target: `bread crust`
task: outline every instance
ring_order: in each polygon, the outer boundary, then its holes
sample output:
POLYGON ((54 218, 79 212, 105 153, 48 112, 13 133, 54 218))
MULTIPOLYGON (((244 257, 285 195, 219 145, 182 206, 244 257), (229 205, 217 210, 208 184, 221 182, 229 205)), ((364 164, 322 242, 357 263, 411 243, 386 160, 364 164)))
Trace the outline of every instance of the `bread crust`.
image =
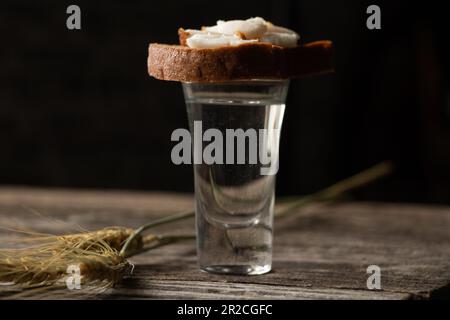
MULTIPOLYGON (((169 45, 153 43, 149 44, 148 59, 148 71, 151 76, 161 80, 192 82, 217 82, 254 79, 281 79, 296 78, 314 74, 328 73, 334 71, 332 60, 333 45, 331 41, 317 41, 290 48, 285 48, 267 43, 254 43, 215 48, 201 49, 196 49, 181 45, 169 45)), ((179 32, 181 44, 186 41, 182 37, 183 33, 179 32)))

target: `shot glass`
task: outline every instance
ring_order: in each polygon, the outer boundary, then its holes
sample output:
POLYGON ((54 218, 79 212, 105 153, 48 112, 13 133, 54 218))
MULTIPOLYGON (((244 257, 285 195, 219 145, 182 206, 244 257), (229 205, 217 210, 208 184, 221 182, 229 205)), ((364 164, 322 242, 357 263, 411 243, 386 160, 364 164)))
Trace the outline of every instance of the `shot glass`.
POLYGON ((289 84, 289 80, 250 80, 219 83, 195 83, 191 82, 182 84, 186 103, 193 148, 196 212, 197 250, 199 265, 202 270, 213 273, 247 275, 257 275, 270 272, 272 263, 272 247, 276 173, 278 169, 278 156, 280 132, 285 108, 285 101, 289 84))

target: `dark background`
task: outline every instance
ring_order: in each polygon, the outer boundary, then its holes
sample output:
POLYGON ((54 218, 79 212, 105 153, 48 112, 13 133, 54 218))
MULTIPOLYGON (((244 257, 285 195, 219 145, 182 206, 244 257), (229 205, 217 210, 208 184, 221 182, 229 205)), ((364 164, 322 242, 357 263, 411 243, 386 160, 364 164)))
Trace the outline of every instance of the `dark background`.
POLYGON ((335 44, 335 74, 292 81, 281 139, 281 155, 277 191, 281 195, 310 193, 385 159, 392 159, 397 169, 392 176, 357 192, 356 199, 450 203, 450 129, 449 50, 444 46, 448 40, 448 15, 438 1, 418 4, 408 1, 334 1, 330 0, 216 1, 33 1, 7 0, 0 3, 0 185, 28 185, 53 187, 100 188, 193 191, 192 167, 171 164, 170 153, 174 143, 169 140, 173 129, 188 126, 180 83, 156 81, 148 76, 146 66, 148 42, 176 43, 178 27, 197 27, 215 24, 216 20, 260 16, 300 32, 303 42, 330 38, 335 44), (71 4, 80 5, 82 13, 82 31, 69 31, 66 27, 66 7, 71 4), (366 9, 369 4, 379 4, 382 12, 382 30, 368 30, 366 9))

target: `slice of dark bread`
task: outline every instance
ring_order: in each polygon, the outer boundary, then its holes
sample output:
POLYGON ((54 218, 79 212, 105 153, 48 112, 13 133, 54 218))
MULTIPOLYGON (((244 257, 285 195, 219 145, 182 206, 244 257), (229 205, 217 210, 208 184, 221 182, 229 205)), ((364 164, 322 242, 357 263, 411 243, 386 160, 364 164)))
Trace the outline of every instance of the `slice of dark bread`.
POLYGON ((191 82, 214 82, 255 79, 282 79, 302 77, 307 75, 327 73, 333 71, 332 54, 333 46, 331 41, 318 41, 291 48, 285 48, 267 43, 254 43, 215 48, 201 49, 196 49, 181 45, 169 45, 153 43, 149 45, 148 64, 148 71, 150 75, 158 79, 165 80, 191 82))

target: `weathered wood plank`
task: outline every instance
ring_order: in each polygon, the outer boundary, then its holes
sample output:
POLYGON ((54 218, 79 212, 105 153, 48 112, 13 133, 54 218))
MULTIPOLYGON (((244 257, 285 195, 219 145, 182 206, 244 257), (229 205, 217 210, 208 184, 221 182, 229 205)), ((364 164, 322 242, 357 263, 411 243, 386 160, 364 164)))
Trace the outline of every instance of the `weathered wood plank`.
MULTIPOLYGON (((245 277, 212 275, 199 271, 196 264, 195 242, 189 241, 160 248, 131 260, 136 265, 133 276, 103 297, 112 298, 257 299, 396 299, 448 297, 450 280, 450 207, 350 202, 324 206, 313 206, 299 211, 296 215, 277 220, 275 226, 274 261, 272 273, 261 276, 245 277), (380 266, 382 273, 382 291, 371 291, 366 288, 366 267, 372 264, 380 266)), ((91 230, 113 225, 136 227, 154 218, 193 208, 193 196, 161 193, 112 192, 0 188, 0 225, 34 229, 45 232, 60 233, 71 231, 78 225, 91 230)), ((193 221, 186 221, 175 225, 158 228, 158 232, 176 232, 185 233, 194 231, 193 221)), ((12 235, 3 229, 0 233, 0 240, 12 235)))

